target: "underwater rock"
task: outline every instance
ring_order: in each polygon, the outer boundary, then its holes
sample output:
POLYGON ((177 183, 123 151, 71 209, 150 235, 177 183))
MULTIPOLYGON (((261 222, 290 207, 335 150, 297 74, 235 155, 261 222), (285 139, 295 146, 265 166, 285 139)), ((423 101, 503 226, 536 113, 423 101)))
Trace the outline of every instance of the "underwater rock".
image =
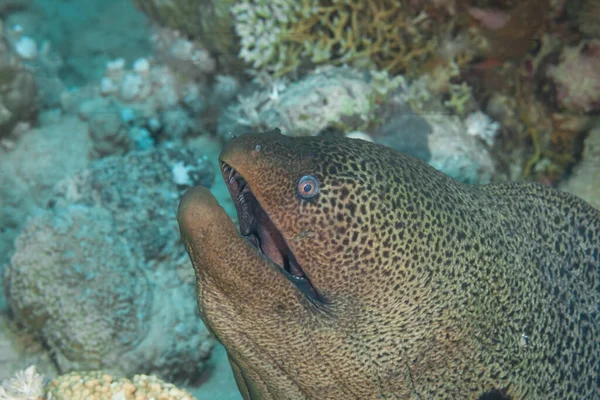
POLYGON ((220 115, 217 130, 218 134, 223 137, 228 137, 230 133, 238 135, 254 130, 262 130, 277 127, 285 134, 291 136, 305 136, 316 135, 331 128, 347 131, 359 130, 367 125, 375 105, 372 98, 376 90, 369 82, 369 75, 350 68, 333 67, 319 69, 300 80, 292 83, 287 86, 279 82, 273 82, 272 87, 266 90, 256 92, 246 97, 241 97, 239 102, 229 107, 220 115))
POLYGON ((16 242, 16 251, 6 271, 4 285, 10 309, 18 325, 42 338, 61 372, 102 368, 126 376, 136 373, 152 373, 164 378, 192 379, 198 376, 215 343, 197 315, 194 293, 194 278, 178 236, 175 214, 179 197, 186 188, 198 185, 211 186, 214 177, 212 169, 205 157, 196 158, 191 152, 172 149, 161 150, 132 152, 123 157, 109 157, 95 161, 89 168, 57 184, 49 207, 30 218, 16 242))
POLYGON ((199 185, 211 187, 214 180, 214 170, 205 155, 196 156, 195 152, 173 148, 164 148, 148 151, 133 151, 123 157, 112 156, 95 161, 88 169, 58 183, 54 189, 54 194, 50 201, 55 209, 71 204, 102 207, 112 211, 119 231, 145 260, 160 260, 171 259, 181 252, 179 239, 173 236, 173 231, 177 226, 173 218, 178 202, 179 197, 187 187, 199 185))
POLYGON ((600 126, 591 130, 584 142, 583 160, 575 168, 573 173, 566 182, 561 185, 560 188, 580 197, 595 207, 600 209, 600 187, 598 183, 600 178, 600 126))
POLYGON ((184 79, 167 66, 153 63, 149 59, 142 58, 135 61, 131 69, 126 68, 124 59, 113 60, 107 64, 105 73, 99 85, 90 87, 80 91, 63 93, 63 108, 69 112, 77 112, 81 119, 90 123, 90 132, 93 139, 95 152, 101 156, 116 154, 123 154, 131 150, 145 150, 153 146, 155 142, 165 140, 170 141, 179 140, 187 136, 201 134, 204 130, 204 125, 201 119, 202 113, 207 107, 207 98, 204 84, 192 79, 184 79))
POLYGON ((60 94, 66 88, 59 74, 61 68, 64 64, 62 58, 54 50, 50 43, 46 39, 38 42, 30 36, 36 32, 37 26, 29 26, 27 32, 20 24, 14 24, 5 30, 5 36, 8 47, 18 60, 20 67, 29 72, 33 78, 36 90, 36 95, 35 100, 39 109, 44 109, 57 107, 60 94))
POLYGON ((490 137, 484 133, 488 128, 477 128, 484 131, 480 134, 472 134, 460 117, 437 110, 428 113, 422 112, 416 113, 400 94, 395 95, 378 110, 378 117, 385 122, 374 128, 371 136, 376 142, 421 159, 437 169, 461 181, 469 183, 489 183, 495 171, 495 167, 489 151, 478 136, 490 137))
MULTIPOLYGON (((10 151, 0 150, 0 275, 13 250, 13 242, 32 210, 37 207, 44 207, 52 193, 52 189, 57 182, 85 168, 91 160, 92 145, 88 132, 88 126, 73 116, 61 118, 24 132, 10 151)), ((0 292, 0 309, 4 309, 4 299, 0 292)))
POLYGON ((134 5, 152 20, 161 26, 180 32, 183 36, 199 41, 217 60, 221 68, 226 68, 236 64, 237 60, 238 39, 235 35, 233 29, 233 19, 230 13, 230 9, 238 0, 133 0, 134 5))
POLYGON ((101 77, 105 63, 109 60, 119 57, 125 57, 129 63, 137 58, 148 55, 151 51, 150 36, 147 20, 129 1, 117 0, 87 0, 83 2, 64 0, 30 0, 31 7, 18 9, 6 15, 7 26, 21 25, 26 33, 40 45, 47 41, 64 60, 60 70, 61 77, 67 86, 71 87, 86 84, 101 77))
POLYGON ((567 2, 567 9, 570 15, 572 14, 575 23, 581 32, 590 37, 600 39, 600 2, 596 0, 584 0, 577 2, 573 1, 567 2))
POLYGON ((16 242, 16 251, 7 270, 5 284, 6 294, 13 317, 29 331, 35 331, 43 338, 62 371, 93 366, 99 368, 106 364, 119 364, 118 359, 140 343, 148 333, 150 326, 150 312, 152 293, 143 269, 143 263, 134 257, 127 241, 119 235, 110 211, 97 207, 71 205, 66 208, 38 213, 30 218, 16 242))
POLYGON ((35 80, 33 74, 27 70, 17 55, 11 52, 4 36, 4 30, 2 21, 0 19, 0 138, 11 134, 12 130, 18 122, 29 122, 35 117, 37 107, 36 100, 37 92, 35 80))
MULTIPOLYGON (((48 377, 53 377, 59 375, 49 353, 43 351, 42 344, 38 342, 34 336, 25 334, 23 331, 16 332, 10 325, 10 321, 6 317, 6 313, 2 311, 0 319, 0 387, 8 381, 2 382, 2 381, 35 364, 36 370, 48 377)), ((1 394, 0 399, 6 400, 1 394)), ((2 290, 0 284, 0 291, 2 290)))
POLYGON ((560 55, 560 62, 555 66, 550 66, 547 71, 548 76, 556 86, 556 97, 559 107, 565 110, 577 113, 589 113, 600 110, 600 39, 584 41, 575 46, 565 47, 560 55))
POLYGON ((168 66, 177 73, 186 77, 188 81, 199 80, 203 80, 209 74, 215 73, 216 65, 216 61, 206 49, 196 41, 191 40, 181 34, 180 32, 171 30, 166 28, 156 27, 152 35, 151 40, 154 52, 153 58, 160 63, 168 66))

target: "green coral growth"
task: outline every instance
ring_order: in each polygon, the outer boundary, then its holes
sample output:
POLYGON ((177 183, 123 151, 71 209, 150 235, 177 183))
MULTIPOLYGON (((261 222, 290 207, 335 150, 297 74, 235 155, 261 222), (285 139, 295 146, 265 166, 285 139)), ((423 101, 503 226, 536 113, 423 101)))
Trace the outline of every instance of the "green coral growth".
POLYGON ((256 70, 269 72, 276 76, 281 76, 305 64, 320 64, 324 63, 347 64, 384 70, 392 73, 417 74, 421 65, 430 59, 439 42, 437 28, 442 25, 426 12, 408 3, 391 0, 305 0, 294 2, 283 0, 242 0, 232 8, 236 32, 241 39, 241 48, 239 56, 256 70))

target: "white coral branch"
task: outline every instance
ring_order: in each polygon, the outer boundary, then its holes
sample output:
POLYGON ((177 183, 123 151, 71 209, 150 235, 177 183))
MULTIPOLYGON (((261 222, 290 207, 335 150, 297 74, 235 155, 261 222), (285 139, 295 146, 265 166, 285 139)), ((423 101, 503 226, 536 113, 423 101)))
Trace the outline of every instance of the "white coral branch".
POLYGON ((14 377, 3 382, 0 388, 0 400, 39 400, 43 398, 43 375, 37 373, 35 366, 31 366, 26 369, 18 372, 14 377))

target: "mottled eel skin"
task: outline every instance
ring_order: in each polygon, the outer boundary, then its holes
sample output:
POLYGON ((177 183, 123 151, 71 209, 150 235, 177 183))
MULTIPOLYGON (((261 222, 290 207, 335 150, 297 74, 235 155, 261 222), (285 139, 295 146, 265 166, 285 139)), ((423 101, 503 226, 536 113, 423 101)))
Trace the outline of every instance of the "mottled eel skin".
POLYGON ((198 305, 203 320, 227 350, 239 388, 245 399, 467 399, 488 398, 533 399, 599 399, 600 391, 600 212, 574 196, 532 183, 465 185, 412 158, 365 141, 328 137, 289 138, 275 131, 234 138, 220 155, 224 177, 237 204, 242 236, 206 188, 191 189, 182 199, 178 215, 181 232, 196 273, 198 305))

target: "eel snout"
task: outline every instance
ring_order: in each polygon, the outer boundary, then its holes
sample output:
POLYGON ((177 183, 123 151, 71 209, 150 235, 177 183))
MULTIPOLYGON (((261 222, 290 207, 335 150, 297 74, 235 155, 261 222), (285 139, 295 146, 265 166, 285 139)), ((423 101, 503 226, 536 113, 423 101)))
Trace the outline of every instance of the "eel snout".
POLYGON ((199 285, 203 293, 213 293, 222 301, 240 305, 248 302, 249 298, 259 298, 258 302, 263 303, 263 310, 270 309, 281 301, 291 302, 295 300, 290 284, 278 271, 278 266, 258 250, 245 238, 239 234, 236 226, 209 190, 203 187, 196 187, 188 190, 181 199, 177 216, 182 239, 193 265, 199 285))
POLYGON ((226 223, 229 219, 225 212, 209 189, 200 186, 189 189, 181 198, 178 210, 177 217, 182 236, 185 238, 197 237, 204 237, 215 223, 226 223))

